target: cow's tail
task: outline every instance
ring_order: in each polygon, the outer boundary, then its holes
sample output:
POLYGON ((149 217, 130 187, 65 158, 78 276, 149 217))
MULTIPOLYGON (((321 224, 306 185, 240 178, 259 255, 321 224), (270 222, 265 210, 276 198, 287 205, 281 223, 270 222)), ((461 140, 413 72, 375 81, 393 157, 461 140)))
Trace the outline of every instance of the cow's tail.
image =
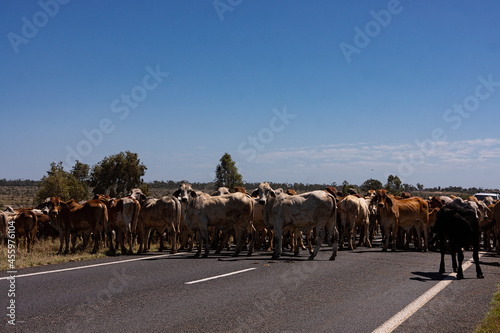
POLYGON ((330 193, 327 193, 327 194, 329 198, 332 202, 332 208, 329 215, 326 226, 329 232, 331 231, 331 232, 330 236, 332 241, 335 242, 335 240, 338 236, 337 221, 337 200, 335 196, 330 193))
POLYGON ((133 204, 134 202, 134 208, 130 228, 131 238, 132 236, 132 235, 136 234, 137 230, 137 226, 139 217, 139 213, 141 208, 140 203, 136 200, 134 198, 133 204))
POLYGON ((103 203, 101 203, 101 207, 103 207, 103 209, 101 209, 101 216, 100 220, 103 228, 103 232, 106 234, 110 233, 109 224, 108 211, 107 206, 103 203))

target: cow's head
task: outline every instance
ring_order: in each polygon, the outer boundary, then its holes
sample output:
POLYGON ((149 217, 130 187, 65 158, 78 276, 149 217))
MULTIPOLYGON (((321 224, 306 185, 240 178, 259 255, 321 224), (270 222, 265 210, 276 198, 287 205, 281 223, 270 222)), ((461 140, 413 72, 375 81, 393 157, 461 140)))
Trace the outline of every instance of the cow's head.
POLYGON ((372 203, 377 203, 377 207, 380 209, 386 208, 389 209, 393 206, 392 198, 388 195, 386 190, 382 189, 380 189, 376 191, 376 196, 372 199, 372 203))
POLYGON ((268 197, 275 197, 276 193, 275 192, 267 182, 265 182, 260 184, 258 188, 252 193, 252 197, 257 197, 257 201, 263 205, 267 203, 268 197))
POLYGON ((46 199, 44 203, 44 207, 43 212, 48 214, 50 219, 50 223, 56 226, 59 226, 60 217, 62 209, 62 202, 60 198, 61 197, 51 197, 46 199))
POLYGON ((174 192, 172 196, 178 199, 182 202, 188 202, 189 197, 193 192, 196 196, 195 190, 194 192, 190 184, 186 183, 184 183, 180 185, 179 189, 174 192))
POLYGON ((212 196, 216 196, 229 195, 230 193, 229 189, 226 187, 219 187, 217 191, 215 191, 210 195, 212 196))
POLYGON ((130 196, 136 200, 142 203, 143 202, 147 199, 146 195, 142 192, 143 191, 137 188, 134 188, 129 196, 130 196))

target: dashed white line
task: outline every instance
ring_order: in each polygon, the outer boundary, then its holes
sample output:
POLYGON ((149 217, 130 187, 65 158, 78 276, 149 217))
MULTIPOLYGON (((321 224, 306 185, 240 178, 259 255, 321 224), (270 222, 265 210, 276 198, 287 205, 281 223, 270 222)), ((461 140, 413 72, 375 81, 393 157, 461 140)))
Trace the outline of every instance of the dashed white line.
MULTIPOLYGON (((421 308, 430 300, 446 287, 453 281, 456 276, 456 273, 451 273, 433 287, 419 297, 371 333, 390 333, 398 327, 405 321, 421 308)), ((467 262, 463 263, 462 267, 464 271, 472 265, 474 259, 470 258, 467 262)), ((479 253, 479 257, 481 257, 483 253, 479 253)))
POLYGON ((194 284, 211 280, 229 276, 242 273, 249 271, 255 270, 257 268, 249 268, 242 270, 233 272, 220 275, 206 278, 198 280, 187 282, 184 283, 188 285, 193 284, 194 284))

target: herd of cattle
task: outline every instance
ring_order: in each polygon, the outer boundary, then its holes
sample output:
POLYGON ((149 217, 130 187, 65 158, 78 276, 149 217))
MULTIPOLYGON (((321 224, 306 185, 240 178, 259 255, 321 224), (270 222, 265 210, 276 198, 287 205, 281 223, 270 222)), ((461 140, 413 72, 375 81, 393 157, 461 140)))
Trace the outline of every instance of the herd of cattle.
MULTIPOLYGON (((382 236, 382 250, 386 252, 390 245, 393 252, 398 247, 408 249, 411 243, 420 251, 427 251, 430 246, 439 242, 443 258, 446 249, 451 250, 454 271, 458 272, 457 277, 461 279, 462 248, 473 247, 477 276, 482 277, 477 254, 481 239, 486 250, 496 247, 496 252, 500 255, 500 204, 489 197, 482 201, 472 197, 466 199, 435 196, 426 200, 404 193, 402 197, 395 197, 383 189, 370 191, 365 197, 353 192, 343 198, 333 187, 300 194, 290 190, 272 189, 268 183, 262 183, 250 194, 243 188, 236 188, 235 194, 223 187, 211 194, 193 190, 190 184, 183 184, 172 195, 159 198, 146 197, 140 189, 133 189, 129 196, 117 199, 104 195, 96 195, 94 199, 79 203, 72 200, 65 202, 57 197, 50 197, 36 208, 8 209, 0 214, 0 233, 6 240, 14 227, 17 244, 24 236, 26 250, 30 252, 37 237, 60 237, 59 253, 68 253, 71 237, 71 251, 75 252, 75 244, 79 238, 83 238, 83 248, 93 241, 93 254, 97 251, 101 243, 109 247, 109 252, 114 254, 119 245, 122 253, 131 253, 134 242, 139 244, 138 254, 147 250, 153 237, 159 237, 159 252, 164 250, 165 236, 170 239, 172 254, 182 249, 192 250, 193 244, 197 243, 196 257, 200 255, 204 246, 203 257, 207 257, 211 248, 216 248, 216 254, 233 242, 236 246, 234 252, 235 257, 246 247, 249 256, 256 250, 272 251, 274 260, 280 256, 283 248, 288 247, 297 255, 304 247, 304 237, 307 242, 311 261, 316 256, 321 246, 325 243, 332 249, 330 260, 334 260, 338 250, 346 247, 351 250, 359 246, 371 247, 375 236, 380 232, 382 236), (454 258, 458 253, 459 264, 454 258)), ((440 271, 444 273, 444 262, 442 258, 440 271)))

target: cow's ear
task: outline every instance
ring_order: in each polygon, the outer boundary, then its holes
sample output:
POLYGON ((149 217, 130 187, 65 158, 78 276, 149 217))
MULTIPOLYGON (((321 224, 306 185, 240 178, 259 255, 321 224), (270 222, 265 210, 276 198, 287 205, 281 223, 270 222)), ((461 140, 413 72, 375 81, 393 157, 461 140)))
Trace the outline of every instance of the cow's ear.
POLYGON ((190 192, 191 197, 196 198, 197 196, 196 192, 192 190, 190 192))
POLYGON ((393 206, 393 202, 391 197, 387 196, 386 198, 386 202, 387 202, 389 207, 392 207, 393 206))
POLYGON ((172 195, 174 197, 178 197, 180 195, 181 191, 181 189, 177 189, 172 195))
POLYGON ((258 189, 254 190, 251 194, 251 197, 257 197, 258 195, 258 189))
POLYGON ((268 192, 271 197, 275 198, 276 196, 275 192, 273 190, 269 190, 269 192, 268 192))

